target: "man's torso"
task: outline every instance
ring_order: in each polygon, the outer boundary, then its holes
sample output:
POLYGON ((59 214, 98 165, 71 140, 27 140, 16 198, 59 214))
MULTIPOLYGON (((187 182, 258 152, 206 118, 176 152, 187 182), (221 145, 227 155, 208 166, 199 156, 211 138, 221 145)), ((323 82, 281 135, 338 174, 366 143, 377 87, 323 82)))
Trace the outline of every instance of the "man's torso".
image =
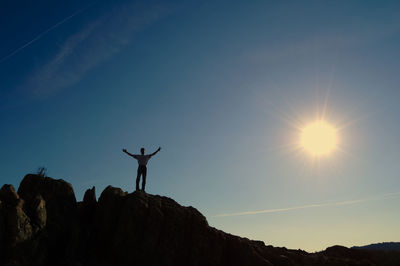
POLYGON ((139 165, 141 165, 146 166, 151 156, 149 155, 135 155, 135 157, 137 160, 139 165))

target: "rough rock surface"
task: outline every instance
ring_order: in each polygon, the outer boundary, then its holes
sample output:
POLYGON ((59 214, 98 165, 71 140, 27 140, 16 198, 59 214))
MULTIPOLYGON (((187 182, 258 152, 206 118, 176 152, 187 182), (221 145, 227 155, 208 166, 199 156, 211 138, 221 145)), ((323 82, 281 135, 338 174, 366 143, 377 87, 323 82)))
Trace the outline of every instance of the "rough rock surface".
POLYGON ((310 254, 304 251, 267 246, 261 241, 255 241, 225 233, 209 226, 205 217, 193 207, 183 207, 170 198, 138 192, 128 194, 120 189, 109 186, 103 191, 97 203, 94 187, 86 191, 83 202, 77 202, 71 185, 65 181, 29 174, 23 179, 17 193, 11 185, 4 185, 0 190, 0 266, 25 266, 32 265, 55 266, 59 265, 72 266, 94 265, 98 266, 113 265, 118 266, 133 265, 176 266, 183 265, 187 266, 218 265, 225 266, 248 265, 260 266, 281 265, 400 265, 400 252, 373 251, 350 249, 337 245, 322 252, 310 254))

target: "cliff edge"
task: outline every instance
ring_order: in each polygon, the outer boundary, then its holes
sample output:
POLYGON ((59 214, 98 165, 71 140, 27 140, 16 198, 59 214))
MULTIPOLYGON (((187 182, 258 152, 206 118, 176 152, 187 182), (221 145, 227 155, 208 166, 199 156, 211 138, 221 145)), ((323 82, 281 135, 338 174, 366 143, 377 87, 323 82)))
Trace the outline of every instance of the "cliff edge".
POLYGON ((29 174, 24 177, 17 191, 10 185, 4 185, 0 191, 0 265, 9 266, 42 265, 54 266, 58 265, 73 266, 93 265, 100 266, 107 265, 124 266, 128 265, 187 266, 216 265, 225 266, 248 265, 260 266, 275 265, 400 265, 400 252, 392 252, 356 250, 338 246, 332 247, 322 252, 310 254, 304 251, 266 246, 263 242, 235 236, 209 226, 205 217, 193 207, 183 207, 170 198, 138 192, 128 193, 109 185, 101 194, 97 202, 94 187, 86 191, 82 202, 77 202, 72 185, 64 181, 38 175, 29 174))

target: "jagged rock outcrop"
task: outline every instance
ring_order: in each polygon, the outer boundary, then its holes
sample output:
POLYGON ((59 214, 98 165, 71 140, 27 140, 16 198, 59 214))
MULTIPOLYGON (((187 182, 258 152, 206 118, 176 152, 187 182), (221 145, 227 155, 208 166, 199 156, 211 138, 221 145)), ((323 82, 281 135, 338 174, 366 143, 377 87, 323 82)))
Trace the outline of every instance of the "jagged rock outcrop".
POLYGON ((24 200, 19 197, 12 185, 4 185, 0 191, 0 200, 2 201, 1 212, 2 227, 5 229, 1 234, 5 244, 12 247, 22 242, 31 238, 33 229, 31 225, 29 217, 25 213, 23 209, 24 204, 24 200))
POLYGON ((55 266, 59 265, 72 266, 94 265, 99 266, 113 265, 118 266, 133 265, 184 266, 218 265, 225 266, 248 265, 254 266, 287 265, 400 265, 400 252, 384 253, 350 249, 338 246, 332 247, 323 252, 310 254, 304 251, 267 246, 261 241, 255 241, 225 233, 209 226, 205 217, 193 207, 183 207, 170 198, 152 195, 141 192, 128 193, 109 185, 101 194, 97 203, 94 187, 86 191, 82 202, 77 202, 71 185, 67 182, 37 175, 27 175, 22 181, 17 193, 11 185, 4 185, 0 191, 0 265, 11 266, 23 266, 32 265, 55 266))

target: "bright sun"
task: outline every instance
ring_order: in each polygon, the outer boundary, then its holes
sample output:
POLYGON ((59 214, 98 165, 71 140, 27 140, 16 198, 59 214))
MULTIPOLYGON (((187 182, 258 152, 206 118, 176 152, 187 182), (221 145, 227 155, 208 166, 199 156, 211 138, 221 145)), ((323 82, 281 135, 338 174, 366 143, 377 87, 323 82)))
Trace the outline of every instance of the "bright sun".
POLYGON ((337 148, 338 142, 337 130, 332 126, 326 122, 322 120, 316 121, 307 125, 301 130, 300 143, 301 147, 307 151, 314 156, 321 156, 329 154, 337 148))

